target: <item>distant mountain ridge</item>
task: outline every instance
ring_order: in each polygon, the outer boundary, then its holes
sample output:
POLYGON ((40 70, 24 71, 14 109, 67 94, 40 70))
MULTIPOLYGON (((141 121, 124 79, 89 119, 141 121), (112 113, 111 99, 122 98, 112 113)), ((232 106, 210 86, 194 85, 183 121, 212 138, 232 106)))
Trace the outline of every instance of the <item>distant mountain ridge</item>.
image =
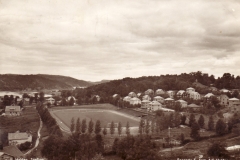
POLYGON ((84 80, 80 80, 70 77, 58 75, 48 75, 44 74, 28 75, 8 74, 0 74, 0 90, 17 90, 34 89, 71 89, 74 87, 87 87, 93 85, 94 85, 94 83, 85 81, 84 80))

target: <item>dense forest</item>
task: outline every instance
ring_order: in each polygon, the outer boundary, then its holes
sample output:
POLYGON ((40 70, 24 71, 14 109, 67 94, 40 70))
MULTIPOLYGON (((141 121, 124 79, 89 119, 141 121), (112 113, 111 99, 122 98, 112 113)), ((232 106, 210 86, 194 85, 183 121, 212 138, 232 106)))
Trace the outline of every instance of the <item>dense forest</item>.
POLYGON ((214 86, 220 89, 224 88, 229 89, 240 89, 240 76, 235 77, 229 73, 224 73, 222 77, 216 78, 212 75, 205 74, 200 71, 197 72, 192 72, 188 74, 187 73, 183 73, 179 75, 170 75, 150 76, 146 77, 146 76, 138 78, 131 78, 129 77, 117 80, 114 80, 109 82, 88 87, 89 88, 83 89, 78 88, 74 91, 75 97, 90 97, 93 95, 98 95, 102 97, 106 97, 111 96, 114 94, 118 94, 122 97, 128 95, 128 93, 132 91, 136 93, 142 93, 148 89, 153 89, 155 92, 157 89, 170 90, 185 90, 189 87, 195 87, 196 91, 202 94, 205 94, 209 92, 209 87, 214 86), (201 85, 195 85, 199 83, 201 85))

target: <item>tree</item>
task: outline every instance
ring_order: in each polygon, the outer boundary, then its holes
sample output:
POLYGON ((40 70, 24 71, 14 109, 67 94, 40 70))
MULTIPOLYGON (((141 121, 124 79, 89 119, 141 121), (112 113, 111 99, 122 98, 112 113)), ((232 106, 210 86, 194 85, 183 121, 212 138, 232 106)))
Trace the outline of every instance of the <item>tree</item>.
POLYGON ((143 121, 142 117, 139 123, 139 131, 138 131, 140 135, 142 135, 144 131, 144 119, 143 121))
POLYGON ((78 118, 76 124, 76 132, 79 133, 81 132, 81 123, 80 118, 78 118))
POLYGON ((69 105, 72 106, 74 105, 74 98, 72 96, 69 101, 69 105))
POLYGON ((82 122, 82 126, 81 124, 82 128, 81 126, 81 132, 84 133, 85 133, 87 128, 86 119, 83 119, 82 122))
POLYGON ((213 116, 210 116, 209 119, 208 124, 208 128, 211 132, 214 128, 214 123, 213 116))
POLYGON ((40 92, 39 94, 40 96, 39 101, 42 102, 44 101, 44 92, 40 92))
POLYGON ((195 120, 195 115, 193 114, 191 114, 189 120, 189 125, 191 128, 192 124, 193 123, 197 120, 195 120))
POLYGON ((226 125, 223 121, 222 119, 219 119, 216 124, 216 134, 221 135, 225 134, 226 132, 226 125))
POLYGON ((217 142, 216 141, 213 145, 212 143, 212 146, 210 146, 207 152, 207 153, 210 157, 217 158, 222 158, 226 159, 224 158, 229 159, 230 157, 228 152, 225 148, 225 145, 221 143, 217 142))
POLYGON ((94 124, 92 120, 92 118, 89 122, 88 129, 88 133, 91 135, 93 131, 94 124))
POLYGON ((106 126, 104 126, 103 133, 104 137, 105 136, 107 135, 107 131, 106 126))
POLYGON ((180 136, 181 144, 183 144, 184 143, 185 137, 183 133, 182 132, 180 136))
POLYGON ((122 125, 120 121, 118 124, 118 132, 119 136, 121 136, 122 130, 122 125))
POLYGON ((197 122, 195 121, 194 121, 191 126, 191 130, 190 137, 196 140, 198 140, 200 136, 199 132, 200 128, 197 122))
POLYGON ((129 136, 130 134, 130 129, 129 122, 127 122, 126 127, 126 135, 129 136))
POLYGON ((199 127, 202 128, 204 127, 204 123, 205 124, 203 115, 201 115, 198 120, 199 127))
POLYGON ((154 134, 155 132, 155 127, 156 123, 153 119, 151 122, 151 133, 154 134))
POLYGON ((115 130, 115 126, 113 121, 112 120, 110 127, 110 132, 111 136, 114 134, 115 130))
POLYGON ((101 124, 100 120, 98 120, 96 121, 95 130, 95 134, 99 134, 101 131, 101 124))
POLYGON ((71 124, 70 129, 71 133, 73 133, 75 128, 74 116, 71 120, 71 124))
POLYGON ((185 125, 186 117, 184 114, 182 117, 181 115, 181 123, 179 124, 185 125))
POLYGON ((147 120, 145 128, 145 133, 148 135, 150 131, 150 123, 148 119, 147 120))

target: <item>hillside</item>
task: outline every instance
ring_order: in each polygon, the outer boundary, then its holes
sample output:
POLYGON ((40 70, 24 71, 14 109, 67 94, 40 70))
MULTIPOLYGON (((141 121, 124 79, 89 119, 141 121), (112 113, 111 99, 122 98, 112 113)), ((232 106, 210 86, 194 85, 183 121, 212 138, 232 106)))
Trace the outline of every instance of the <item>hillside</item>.
POLYGON ((94 84, 81 80, 75 79, 70 77, 55 75, 45 75, 41 74, 37 75, 25 75, 7 74, 3 74, 5 75, 0 75, 0 90, 24 90, 28 88, 35 89, 71 89, 74 87, 86 87, 92 85, 94 84))

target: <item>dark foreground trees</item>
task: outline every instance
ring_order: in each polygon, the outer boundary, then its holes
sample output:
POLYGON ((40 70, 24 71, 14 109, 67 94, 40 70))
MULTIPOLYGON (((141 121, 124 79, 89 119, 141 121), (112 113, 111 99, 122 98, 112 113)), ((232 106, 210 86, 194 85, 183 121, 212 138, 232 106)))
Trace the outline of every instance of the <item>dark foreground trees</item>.
POLYGON ((212 147, 211 145, 207 152, 210 157, 215 158, 224 158, 229 159, 229 157, 230 159, 229 154, 225 148, 225 145, 218 142, 214 142, 216 143, 212 144, 212 147))

